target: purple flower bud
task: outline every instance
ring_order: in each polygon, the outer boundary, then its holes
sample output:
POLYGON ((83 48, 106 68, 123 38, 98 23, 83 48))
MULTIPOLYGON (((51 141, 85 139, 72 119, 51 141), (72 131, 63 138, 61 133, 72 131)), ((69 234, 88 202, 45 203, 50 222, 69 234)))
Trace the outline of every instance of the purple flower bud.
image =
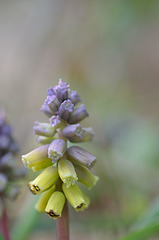
POLYGON ((35 124, 34 125, 33 130, 34 134, 41 135, 41 136, 50 137, 54 136, 56 129, 51 126, 50 124, 46 123, 41 123, 37 121, 33 123, 35 124))
POLYGON ((69 96, 69 98, 72 102, 74 105, 75 105, 80 102, 81 102, 80 96, 78 95, 76 91, 72 91, 69 96))
POLYGON ((61 118, 57 115, 58 116, 53 116, 49 119, 50 123, 51 126, 55 128, 59 128, 61 124, 61 118))
POLYGON ((83 128, 84 133, 83 131, 81 138, 80 136, 76 136, 69 138, 69 141, 75 143, 85 142, 88 141, 92 140, 92 139, 94 135, 93 129, 90 127, 86 128, 83 128))
POLYGON ((40 110, 41 111, 49 117, 52 117, 50 116, 54 115, 54 113, 49 107, 47 103, 45 102, 42 106, 40 110))
POLYGON ((89 168, 93 167, 93 165, 94 165, 96 161, 96 157, 91 154, 86 150, 80 147, 76 146, 72 146, 67 149, 67 155, 68 159, 74 163, 79 164, 81 164, 89 168))
POLYGON ((60 79, 58 85, 55 86, 54 89, 56 93, 57 98, 62 102, 63 101, 67 99, 68 97, 68 91, 69 85, 66 84, 68 83, 63 82, 62 79, 60 79))
POLYGON ((63 89, 68 89, 69 87, 69 85, 65 82, 62 81, 62 79, 59 79, 58 85, 57 85, 53 88, 56 90, 60 88, 63 89))
POLYGON ((1 132, 2 134, 11 135, 12 134, 12 130, 11 126, 10 126, 7 124, 6 124, 2 127, 1 132))
POLYGON ((0 173, 0 192, 4 191, 4 190, 6 187, 8 181, 6 176, 4 175, 6 174, 0 173))
POLYGON ((82 134, 85 132, 80 125, 81 124, 77 124, 75 125, 69 125, 65 127, 62 131, 63 136, 70 140, 71 139, 75 137, 82 138, 82 134))
POLYGON ((55 91, 53 87, 50 87, 47 92, 48 97, 49 96, 56 95, 55 91))
POLYGON ((10 168, 14 166, 14 160, 13 162, 14 157, 12 153, 8 153, 3 156, 2 157, 0 160, 0 168, 8 168, 9 167, 10 168))
POLYGON ((60 103, 58 99, 55 95, 51 95, 53 96, 47 96, 47 98, 45 102, 54 113, 56 113, 60 105, 60 103))
POLYGON ((85 118, 89 116, 89 115, 84 105, 85 104, 80 105, 78 108, 74 109, 74 110, 70 115, 68 119, 68 122, 71 124, 77 123, 84 119, 85 118))
POLYGON ((60 99, 58 100, 62 102, 68 98, 68 90, 66 89, 58 89, 56 92, 57 98, 60 99))
POLYGON ((67 120, 68 119, 70 114, 73 110, 74 108, 74 104, 72 104, 71 100, 66 100, 60 105, 59 110, 58 112, 60 117, 65 120, 67 120))
POLYGON ((0 138, 0 147, 1 149, 5 149, 9 148, 10 142, 11 141, 9 137, 6 135, 2 135, 1 133, 0 138))

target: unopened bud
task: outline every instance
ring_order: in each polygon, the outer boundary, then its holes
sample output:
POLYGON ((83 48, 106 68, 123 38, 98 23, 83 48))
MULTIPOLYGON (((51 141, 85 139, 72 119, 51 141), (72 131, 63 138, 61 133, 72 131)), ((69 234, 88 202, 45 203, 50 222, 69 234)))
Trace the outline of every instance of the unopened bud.
POLYGON ((86 186, 90 189, 91 188, 96 184, 99 179, 99 178, 91 173, 88 169, 88 168, 85 167, 80 165, 75 165, 75 170, 77 174, 78 178, 78 181, 86 186))
POLYGON ((62 126, 64 122, 58 115, 56 116, 52 116, 50 119, 50 125, 56 129, 60 127, 61 127, 61 124, 62 126))
POLYGON ((81 147, 77 146, 72 146, 67 149, 67 155, 68 159, 72 161, 72 162, 77 164, 81 164, 89 168, 93 167, 93 165, 94 165, 96 161, 96 157, 91 154, 86 150, 81 147))
POLYGON ((0 161, 0 168, 9 168, 7 167, 12 168, 14 165, 14 160, 13 162, 14 156, 12 153, 8 153, 3 156, 2 157, 0 161))
POLYGON ((70 114, 73 110, 74 108, 74 103, 73 105, 71 100, 65 100, 60 106, 58 111, 60 118, 65 119, 63 120, 67 120, 69 118, 70 114))
POLYGON ((57 115, 58 116, 53 116, 49 119, 50 121, 50 125, 56 129, 60 127, 62 123, 62 119, 57 115))
POLYGON ((69 138, 69 141, 74 143, 78 143, 92 140, 92 139, 94 135, 93 129, 90 127, 86 128, 82 128, 83 132, 81 138, 80 136, 76 136, 69 138))
POLYGON ((83 135, 84 131, 80 125, 81 124, 72 125, 74 124, 70 125, 69 125, 65 127, 62 131, 63 136, 70 140, 73 138, 77 139, 76 138, 76 137, 81 138, 82 138, 82 133, 83 135))
POLYGON ((60 102, 55 95, 50 95, 52 96, 47 96, 47 98, 45 102, 54 113, 57 112, 58 109, 60 105, 60 102))
POLYGON ((56 129, 51 126, 50 124, 46 123, 41 123, 37 121, 35 123, 34 121, 34 126, 33 128, 34 134, 41 135, 47 137, 53 137, 55 133, 56 129))
POLYGON ((69 98, 72 102, 74 105, 75 105, 80 102, 81 102, 80 96, 78 95, 76 91, 72 91, 69 96, 69 98))
POLYGON ((77 180, 78 180, 73 164, 69 161, 65 159, 60 159, 58 162, 58 172, 61 179, 66 185, 66 187, 70 187, 70 185, 74 185, 77 180))
POLYGON ((54 88, 54 90, 56 93, 57 98, 62 102, 63 101, 67 99, 68 97, 68 91, 69 85, 66 84, 68 83, 63 82, 62 79, 59 79, 58 86, 57 84, 54 88))
POLYGON ((50 160, 51 158, 53 163, 57 161, 59 158, 63 157, 64 154, 66 150, 66 142, 64 140, 60 139, 56 139, 54 140, 53 140, 49 146, 48 151, 48 158, 49 156, 50 160))
POLYGON ((51 87, 47 90, 47 94, 48 96, 55 95, 56 94, 54 89, 55 88, 51 87))
POLYGON ((38 143, 43 145, 48 144, 50 144, 55 138, 56 140, 57 135, 56 137, 56 134, 52 137, 38 136, 36 140, 37 142, 38 143))
POLYGON ((55 190, 55 185, 54 185, 47 190, 41 194, 39 199, 38 202, 37 202, 35 207, 36 209, 37 210, 41 212, 45 212, 45 209, 47 205, 49 199, 55 190))
POLYGON ((0 137, 0 148, 6 150, 4 149, 8 149, 11 141, 9 137, 7 135, 1 134, 0 137))
POLYGON ((50 118, 53 114, 54 116, 54 113, 49 107, 47 103, 45 102, 42 106, 40 110, 41 111, 50 118))
POLYGON ((65 197, 63 193, 58 191, 55 191, 51 196, 48 201, 47 205, 45 209, 45 211, 51 218, 58 219, 56 218, 61 217, 62 212, 65 202, 65 197))
POLYGON ((6 124, 4 124, 1 130, 1 133, 5 135, 9 135, 8 136, 12 134, 12 129, 10 125, 6 124))
POLYGON ((48 158, 48 149, 49 145, 47 144, 42 146, 41 146, 35 149, 27 154, 22 156, 22 161, 25 166, 29 168, 34 166, 38 163, 40 163, 46 159, 48 158))
POLYGON ((67 99, 68 97, 68 90, 66 89, 58 89, 56 93, 57 97, 61 102, 67 99))
POLYGON ((50 187, 55 184, 55 183, 59 177, 58 170, 57 172, 57 167, 49 166, 51 167, 48 167, 34 180, 29 183, 29 187, 31 191, 35 194, 40 194, 44 191, 48 189, 50 187))
POLYGON ((81 105, 75 109, 74 110, 70 115, 68 121, 70 124, 78 123, 79 122, 85 118, 89 116, 89 115, 83 103, 82 105, 81 105))
POLYGON ((65 183, 63 183, 62 186, 63 191, 66 197, 70 203, 73 208, 78 212, 78 211, 83 210, 87 207, 88 207, 89 203, 89 201, 87 197, 83 191, 79 188, 77 184, 71 185, 68 189, 65 183))

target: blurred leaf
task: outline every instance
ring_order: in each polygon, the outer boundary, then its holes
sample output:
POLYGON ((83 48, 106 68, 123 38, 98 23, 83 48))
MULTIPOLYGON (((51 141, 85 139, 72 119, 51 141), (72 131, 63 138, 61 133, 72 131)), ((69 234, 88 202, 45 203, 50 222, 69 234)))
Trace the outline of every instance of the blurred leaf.
POLYGON ((12 230, 12 240, 23 240, 27 239, 27 238, 33 230, 37 223, 38 222, 39 212, 36 211, 34 207, 37 200, 37 198, 35 197, 29 196, 24 204, 24 208, 21 214, 21 215, 15 224, 12 230))
POLYGON ((124 237, 119 239, 120 240, 143 240, 147 239, 152 236, 153 236, 157 233, 159 232, 159 217, 157 220, 151 223, 143 229, 137 230, 135 232, 131 233, 124 237))
POLYGON ((149 208, 140 218, 133 226, 132 228, 133 230, 141 228, 139 229, 141 229, 147 226, 152 222, 159 218, 159 198, 156 199, 156 200, 149 208))
POLYGON ((158 233, 159 233, 159 197, 154 204, 153 202, 153 204, 139 220, 133 225, 132 229, 132 233, 130 233, 126 236, 122 238, 119 239, 122 240, 138 240, 147 239, 152 236, 158 233))
POLYGON ((3 236, 2 236, 0 232, 0 240, 4 240, 3 236))

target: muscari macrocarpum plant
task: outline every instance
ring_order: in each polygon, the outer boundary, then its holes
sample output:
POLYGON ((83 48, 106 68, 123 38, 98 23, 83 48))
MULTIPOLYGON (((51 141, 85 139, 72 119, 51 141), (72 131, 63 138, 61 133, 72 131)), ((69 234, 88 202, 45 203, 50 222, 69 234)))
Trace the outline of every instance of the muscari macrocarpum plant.
POLYGON ((94 134, 91 127, 82 128, 79 122, 89 116, 84 104, 81 104, 81 100, 76 91, 72 91, 67 84, 60 79, 57 85, 48 89, 47 93, 47 97, 41 109, 49 118, 49 123, 34 122, 33 133, 37 135, 37 143, 41 144, 41 146, 30 152, 22 156, 22 163, 29 169, 31 169, 35 172, 43 170, 35 179, 29 182, 28 186, 32 193, 40 195, 39 199, 35 207, 38 211, 47 213, 52 218, 57 219, 57 240, 69 240, 69 226, 67 200, 77 212, 86 209, 89 204, 89 199, 85 193, 80 188, 78 185, 79 182, 89 188, 95 185, 98 180, 98 177, 92 174, 90 170, 96 161, 96 157, 83 148, 78 146, 73 146, 67 147, 67 142, 78 143, 91 140, 94 134))
POLYGON ((26 171, 24 167, 18 167, 16 164, 16 156, 19 151, 19 148, 13 136, 12 129, 10 125, 8 123, 6 118, 6 114, 4 110, 0 110, 0 231, 3 236, 5 240, 9 240, 10 239, 8 226, 7 205, 6 200, 8 199, 12 201, 15 200, 18 195, 20 191, 20 188, 18 184, 19 179, 25 176, 26 171))

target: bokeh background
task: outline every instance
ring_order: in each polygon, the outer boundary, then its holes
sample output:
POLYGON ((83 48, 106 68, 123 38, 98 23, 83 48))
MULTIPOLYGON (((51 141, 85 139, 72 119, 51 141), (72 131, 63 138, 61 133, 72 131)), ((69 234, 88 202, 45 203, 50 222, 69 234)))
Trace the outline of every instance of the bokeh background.
MULTIPOLYGON (((38 146, 32 131, 34 121, 44 121, 48 120, 39 110, 45 99, 47 89, 57 84, 59 77, 68 83, 73 90, 77 90, 90 114, 90 118, 83 121, 84 126, 92 126, 95 132, 95 136, 93 142, 85 144, 85 147, 97 156, 98 161, 93 172, 100 177, 100 181, 89 193, 91 200, 91 205, 87 211, 77 214, 70 208, 70 231, 71 239, 96 240, 115 240, 129 232, 136 222, 157 200, 159 193, 159 106, 159 11, 159 0, 103 0, 67 1, 61 0, 57 1, 53 0, 24 0, 8 1, 0 0, 0 104, 6 108, 8 114, 8 118, 14 129, 14 135, 19 143, 22 155, 38 146)), ((44 214, 36 215, 33 209, 34 197, 29 193, 26 183, 36 175, 28 172, 27 179, 21 183, 22 187, 21 194, 13 204, 9 203, 9 215, 11 220, 10 224, 15 235, 17 224, 26 221, 26 225, 31 222, 29 229, 33 231, 28 235, 27 240, 43 239, 47 240, 56 239, 56 228, 55 221, 50 219, 44 214)), ((26 231, 24 225, 18 231, 26 231)), ((159 239, 155 236, 147 239, 159 239)), ((20 155, 18 159, 20 165, 20 155)))

